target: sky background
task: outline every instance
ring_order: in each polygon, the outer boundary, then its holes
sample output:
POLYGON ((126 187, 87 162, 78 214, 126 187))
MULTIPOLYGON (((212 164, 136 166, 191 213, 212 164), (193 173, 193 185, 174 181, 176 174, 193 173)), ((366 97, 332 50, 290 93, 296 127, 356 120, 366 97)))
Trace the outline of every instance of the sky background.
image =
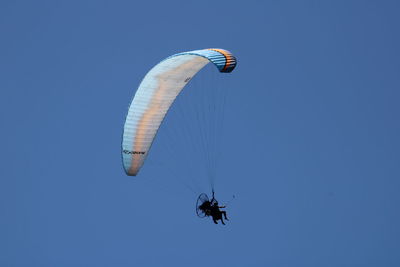
MULTIPOLYGON (((0 3, 0 149, 0 266, 59 266, 308 266, 400 266, 400 141, 399 106, 400 69, 399 1, 112 1, 4 1, 0 3), (210 47, 226 48, 238 57, 238 67, 228 78, 228 97, 216 191, 221 202, 229 200, 233 194, 237 197, 227 209, 230 220, 226 226, 214 225, 210 219, 198 219, 193 212, 197 195, 189 190, 154 160, 184 173, 191 170, 195 178, 201 180, 200 172, 188 167, 184 157, 177 159, 161 153, 157 142, 153 147, 150 161, 136 178, 126 176, 122 167, 120 149, 122 130, 129 102, 145 73, 160 60, 174 53, 210 47)), ((178 141, 173 144, 178 150, 186 147, 178 141)), ((189 101, 181 101, 182 108, 191 105, 189 101)), ((166 131, 160 130, 160 144, 166 131)), ((171 115, 170 125, 177 123, 171 115)))

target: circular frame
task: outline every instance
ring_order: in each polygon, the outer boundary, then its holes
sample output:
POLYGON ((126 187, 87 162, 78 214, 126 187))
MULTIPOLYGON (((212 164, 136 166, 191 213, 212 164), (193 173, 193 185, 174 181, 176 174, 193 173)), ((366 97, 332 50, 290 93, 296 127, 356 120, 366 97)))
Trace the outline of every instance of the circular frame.
POLYGON ((200 208, 206 201, 209 201, 207 194, 203 193, 201 193, 198 198, 196 202, 196 213, 198 217, 203 218, 207 216, 207 215, 204 210, 200 208))

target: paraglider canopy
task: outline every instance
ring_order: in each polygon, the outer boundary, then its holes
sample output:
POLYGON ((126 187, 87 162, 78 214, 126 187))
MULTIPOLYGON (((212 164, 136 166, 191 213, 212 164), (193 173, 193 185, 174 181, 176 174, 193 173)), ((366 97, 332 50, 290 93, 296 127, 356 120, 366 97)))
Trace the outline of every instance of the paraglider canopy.
POLYGON ((175 54, 169 57, 159 63, 148 72, 141 83, 130 105, 124 127, 122 146, 122 152, 123 164, 126 174, 133 176, 137 175, 147 156, 156 134, 167 112, 177 96, 194 75, 210 62, 214 64, 220 72, 227 73, 231 72, 236 66, 236 58, 229 51, 221 49, 204 49, 175 54))

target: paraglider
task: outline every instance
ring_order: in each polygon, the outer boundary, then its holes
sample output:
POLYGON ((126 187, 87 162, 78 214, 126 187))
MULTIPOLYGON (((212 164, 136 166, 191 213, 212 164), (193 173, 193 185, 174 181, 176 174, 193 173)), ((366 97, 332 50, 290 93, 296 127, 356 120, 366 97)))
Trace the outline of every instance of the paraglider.
MULTIPOLYGON (((128 176, 136 176, 145 162, 152 144, 161 124, 170 108, 176 98, 191 79, 204 67, 210 62, 214 64, 221 73, 229 73, 233 71, 236 65, 236 59, 228 50, 212 48, 192 51, 175 54, 165 59, 151 69, 145 76, 140 84, 132 101, 129 107, 124 126, 122 141, 122 157, 124 170, 128 176)), ((219 206, 214 197, 209 201, 207 195, 201 194, 198 201, 199 205, 196 205, 196 211, 199 216, 211 216, 216 224, 219 219, 224 224, 223 218, 227 220, 226 212, 220 210, 224 206, 219 206)), ((212 190, 214 190, 213 184, 211 184, 212 190)))

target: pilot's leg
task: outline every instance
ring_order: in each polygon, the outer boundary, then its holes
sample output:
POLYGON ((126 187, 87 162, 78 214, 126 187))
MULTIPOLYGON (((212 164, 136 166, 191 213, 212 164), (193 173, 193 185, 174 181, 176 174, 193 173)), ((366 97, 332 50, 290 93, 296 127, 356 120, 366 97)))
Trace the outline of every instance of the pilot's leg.
POLYGON ((214 223, 217 224, 218 224, 217 220, 213 218, 214 223))

